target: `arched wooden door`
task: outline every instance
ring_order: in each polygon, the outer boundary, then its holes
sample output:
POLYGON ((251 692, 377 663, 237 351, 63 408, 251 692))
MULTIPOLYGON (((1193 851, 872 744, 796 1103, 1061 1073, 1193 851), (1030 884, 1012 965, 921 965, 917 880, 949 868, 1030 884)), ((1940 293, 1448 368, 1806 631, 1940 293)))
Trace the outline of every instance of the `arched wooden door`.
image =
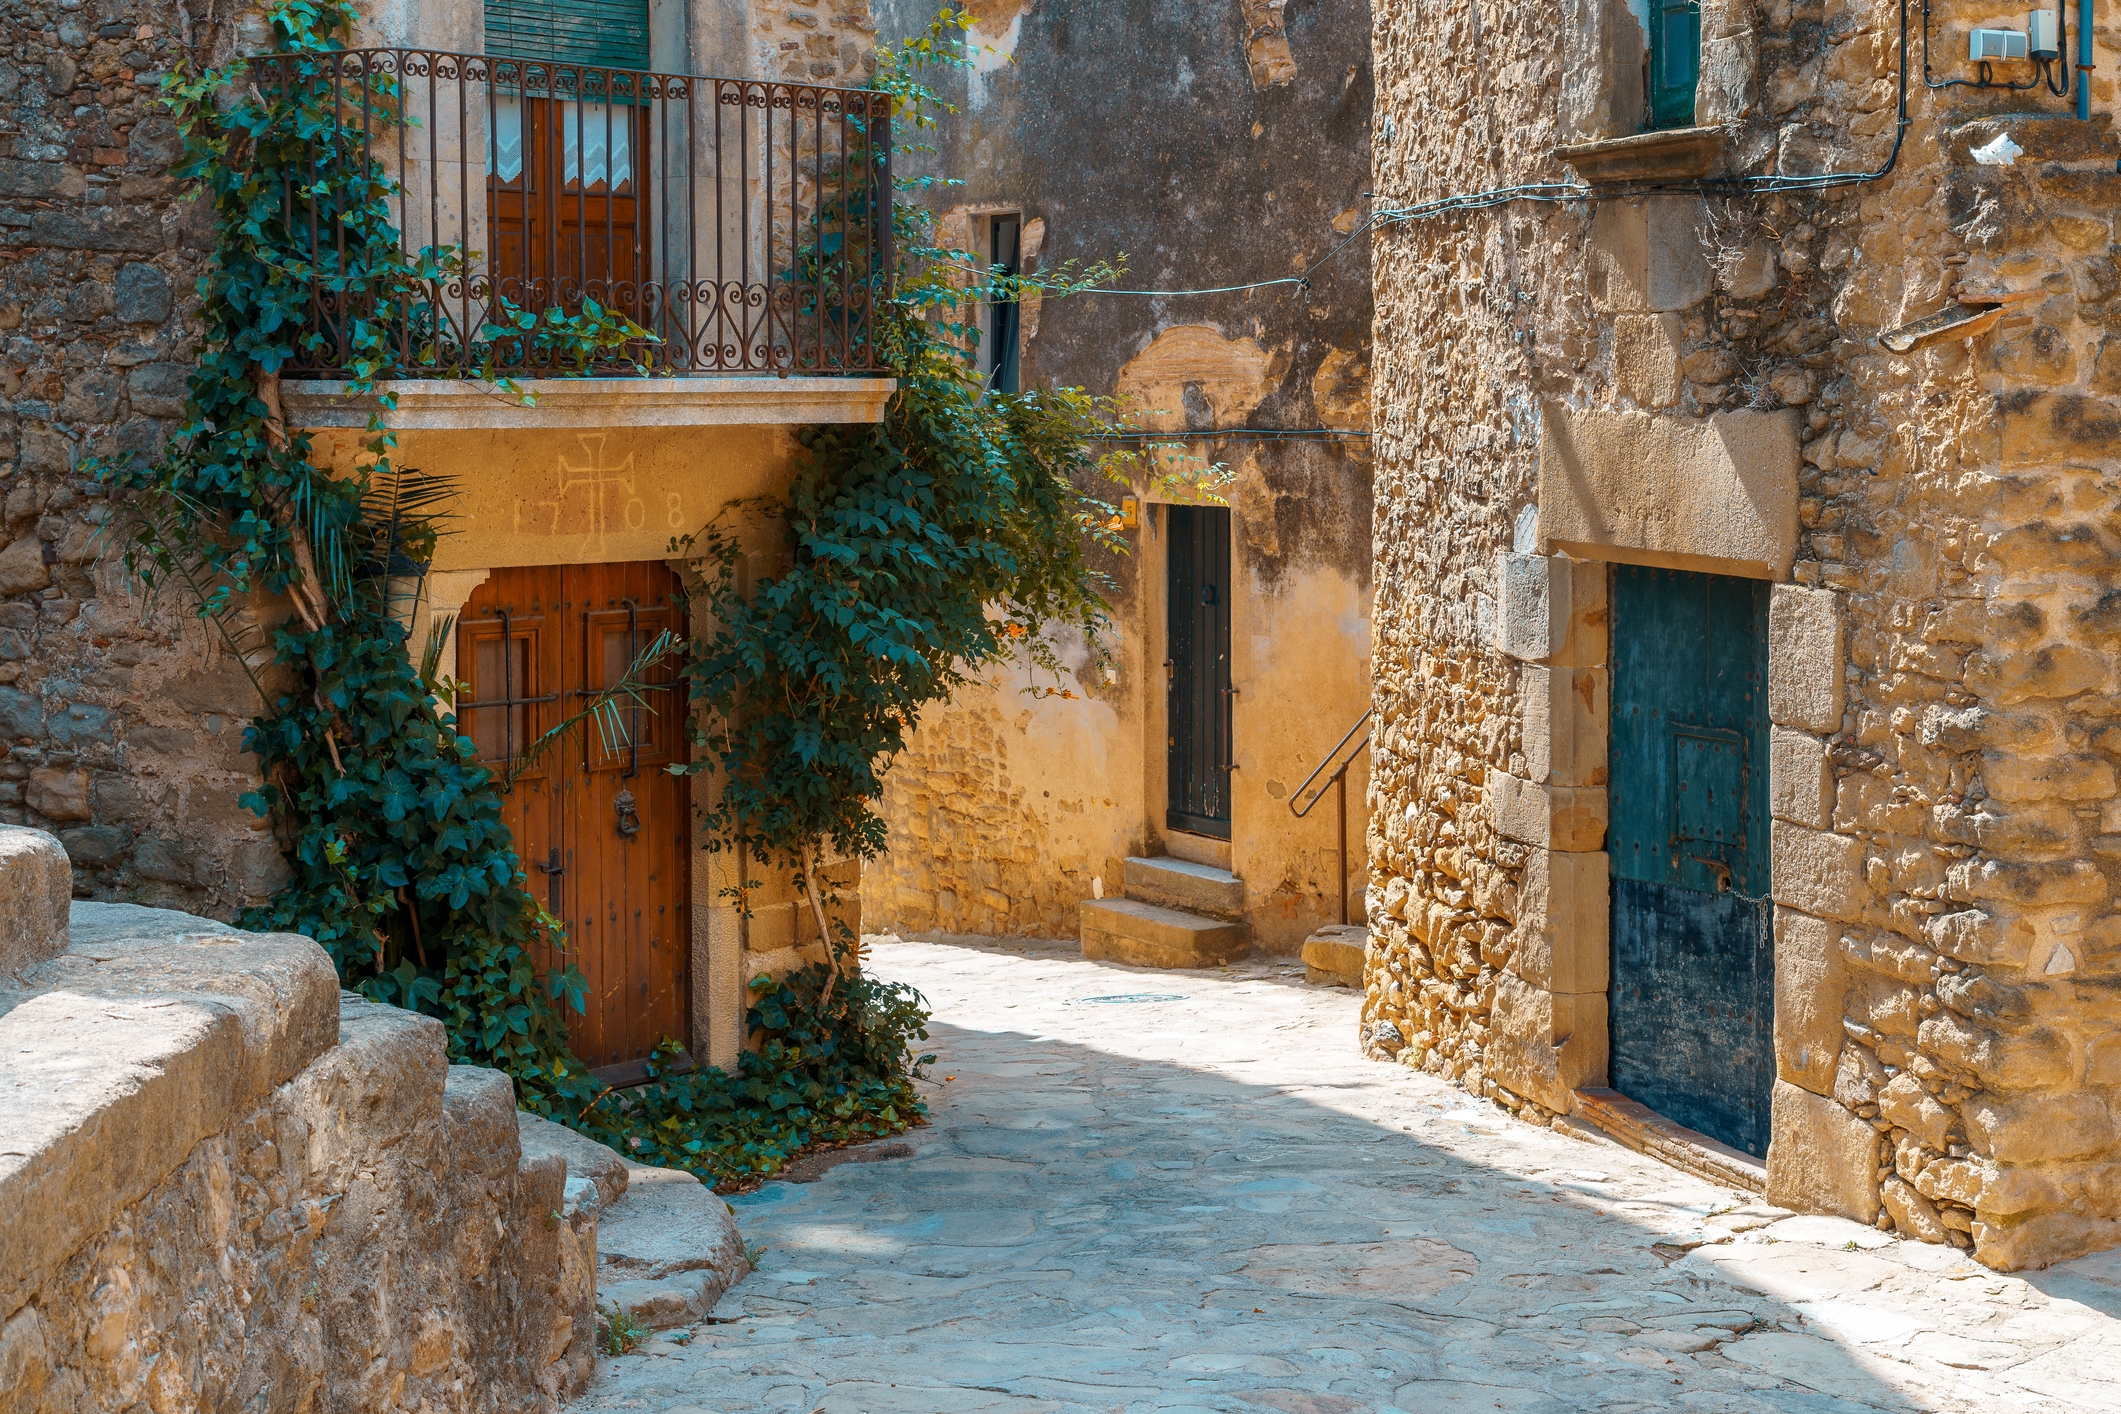
MULTIPOLYGON (((684 1043, 689 1036, 689 807, 686 781, 665 769, 684 755, 683 695, 672 663, 654 672, 653 711, 629 709, 625 743, 607 743, 593 723, 585 723, 518 775, 503 808, 533 892, 567 928, 568 954, 587 978, 586 1012, 568 1015, 573 1050, 607 1081, 638 1079, 643 1061, 664 1038, 684 1043)), ((476 744, 480 760, 497 770, 606 687, 620 680, 639 651, 665 630, 685 631, 678 577, 660 562, 497 569, 466 603, 458 627, 459 719, 476 744)), ((551 955, 540 966, 562 965, 551 955)))

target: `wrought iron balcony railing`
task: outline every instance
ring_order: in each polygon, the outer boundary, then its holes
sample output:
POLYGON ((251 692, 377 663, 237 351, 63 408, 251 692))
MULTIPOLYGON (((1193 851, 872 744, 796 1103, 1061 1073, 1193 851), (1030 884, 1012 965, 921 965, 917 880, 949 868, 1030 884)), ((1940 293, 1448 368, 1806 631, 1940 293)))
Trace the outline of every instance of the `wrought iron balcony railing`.
POLYGON ((286 179, 281 192, 293 267, 306 272, 312 295, 287 376, 354 377, 382 363, 392 377, 533 376, 593 372, 874 374, 884 370, 873 333, 892 269, 889 98, 877 92, 759 81, 678 76, 523 59, 370 48, 327 55, 275 55, 253 60, 253 78, 322 122, 295 122, 296 172, 339 172, 339 181, 286 179))

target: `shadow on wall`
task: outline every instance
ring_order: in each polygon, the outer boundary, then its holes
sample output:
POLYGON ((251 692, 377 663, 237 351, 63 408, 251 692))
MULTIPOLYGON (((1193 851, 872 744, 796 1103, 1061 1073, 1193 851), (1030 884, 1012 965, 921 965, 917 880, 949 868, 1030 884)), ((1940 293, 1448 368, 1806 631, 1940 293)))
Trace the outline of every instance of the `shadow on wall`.
MULTIPOLYGON (((1119 1407, 1169 1404, 1310 1414, 1397 1414, 1401 1411, 1719 1408, 1772 1411, 1937 1407, 1929 1395, 2026 1392, 1978 1371, 2016 1363, 2066 1382, 2090 1332, 2085 1313, 2042 1307, 2036 1292, 2114 1315, 2121 1306, 2121 1261, 2004 1279, 1965 1263, 1943 1272, 1938 1251, 1828 1220, 1879 1251, 1845 1251, 1831 1238, 1678 1250, 1676 1234, 1700 1231, 1708 1187, 1674 1171, 1661 1190, 1636 1158, 1552 1135, 1552 1161, 1528 1147, 1549 1137, 1463 1097, 1408 1092, 1395 1104, 1452 1107, 1445 1120, 1484 1125, 1539 1178, 1491 1165, 1342 1107, 1391 1093, 1403 1078, 1336 1067, 1309 1083, 1261 1083, 1022 1031, 984 1031, 932 1024, 950 1104, 909 1165, 849 1166, 813 1188, 772 1184, 738 1202, 749 1240, 765 1241, 806 1287, 773 1286, 752 1317, 799 1320, 816 1353, 869 1303, 950 1297, 940 1323, 893 1328, 854 1371, 817 1370, 841 1408, 854 1409, 903 1336, 924 1390, 984 1389, 1012 1396, 979 1408, 1119 1407), (1972 1340, 1964 1332, 2001 1325, 1983 1283, 2029 1281, 2019 1321, 2056 1322, 2044 1353, 1972 1340), (1638 1170, 1616 1194, 1593 1169, 1618 1164, 1638 1170), (1917 1398, 1876 1371, 1886 1350, 1917 1398)), ((1187 993, 1215 1013, 1208 988, 1262 980, 1084 967, 1084 993, 1187 993)), ((1048 944, 985 945, 965 950, 1047 964, 1076 962, 1048 944)), ((1172 1011, 1141 1007, 1143 1026, 1182 1025, 1172 1011)))

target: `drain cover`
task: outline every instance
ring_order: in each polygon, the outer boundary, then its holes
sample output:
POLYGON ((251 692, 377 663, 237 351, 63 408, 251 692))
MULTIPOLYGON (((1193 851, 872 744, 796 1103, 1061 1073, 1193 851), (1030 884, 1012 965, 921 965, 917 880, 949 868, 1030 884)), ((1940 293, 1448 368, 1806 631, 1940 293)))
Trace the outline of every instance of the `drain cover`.
POLYGON ((1075 998, 1067 1004, 1131 1004, 1167 1002, 1185 1000, 1185 994, 1132 993, 1075 998))

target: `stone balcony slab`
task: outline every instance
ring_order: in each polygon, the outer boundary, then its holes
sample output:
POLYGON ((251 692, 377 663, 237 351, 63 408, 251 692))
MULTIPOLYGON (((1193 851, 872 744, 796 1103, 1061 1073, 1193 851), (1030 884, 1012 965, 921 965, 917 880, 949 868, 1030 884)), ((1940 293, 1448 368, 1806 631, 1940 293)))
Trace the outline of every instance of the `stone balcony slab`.
POLYGON ((394 380, 378 383, 375 394, 350 395, 342 382, 321 380, 289 380, 280 386, 287 419, 295 427, 365 429, 379 413, 385 426, 399 430, 460 430, 659 428, 880 422, 896 381, 888 378, 710 376, 706 377, 603 377, 517 380, 510 386, 469 379, 394 380), (382 409, 385 394, 395 396, 395 407, 382 409))

